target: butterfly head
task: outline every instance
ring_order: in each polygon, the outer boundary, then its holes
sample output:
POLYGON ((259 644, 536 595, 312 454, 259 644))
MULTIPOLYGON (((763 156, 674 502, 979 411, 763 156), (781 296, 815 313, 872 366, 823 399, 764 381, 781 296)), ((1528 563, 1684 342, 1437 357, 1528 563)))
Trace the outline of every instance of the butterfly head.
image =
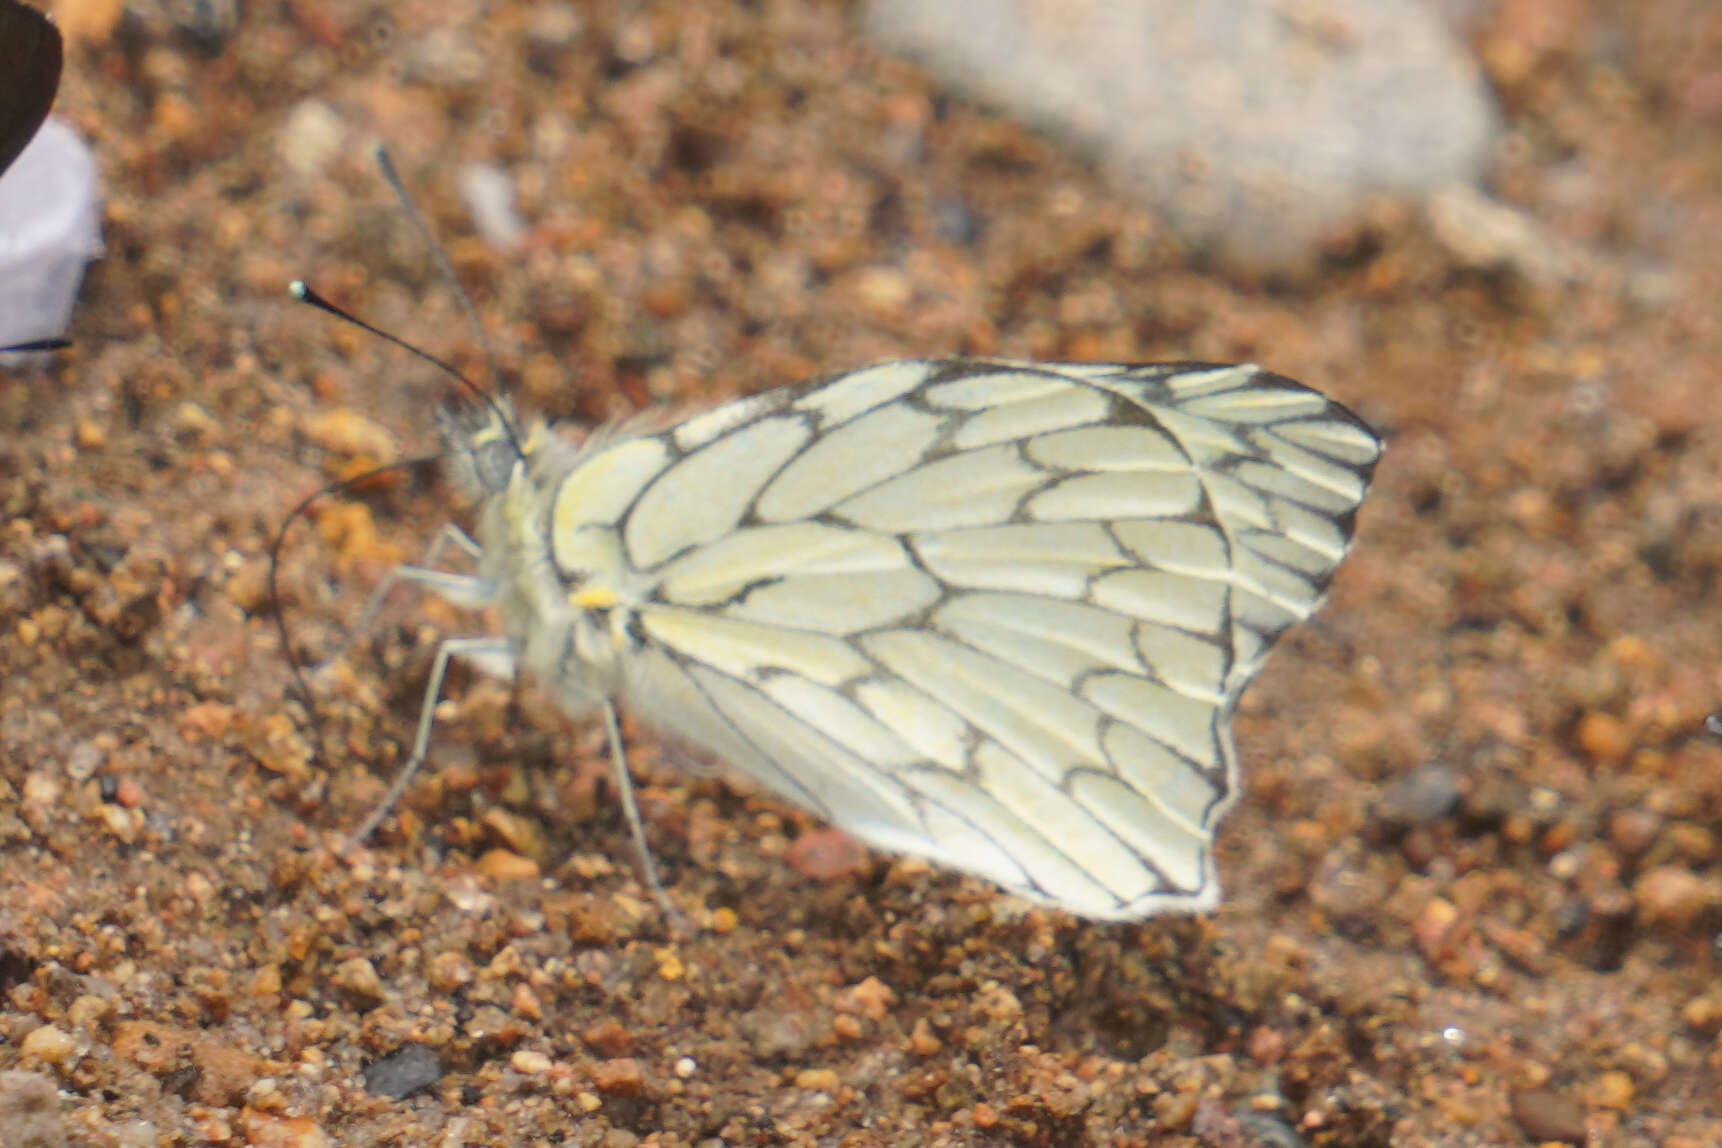
POLYGON ((540 433, 537 427, 523 433, 512 406, 506 398, 496 398, 443 408, 439 412, 439 429, 445 447, 444 466, 453 483, 467 497, 479 502, 506 491, 518 468, 525 464, 532 440, 540 433))

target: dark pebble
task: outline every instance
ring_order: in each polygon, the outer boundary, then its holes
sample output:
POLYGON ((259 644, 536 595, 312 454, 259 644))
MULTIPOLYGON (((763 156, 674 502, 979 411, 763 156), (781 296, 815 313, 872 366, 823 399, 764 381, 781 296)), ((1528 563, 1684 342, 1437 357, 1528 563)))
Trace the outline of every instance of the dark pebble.
POLYGON ((1374 813, 1382 821, 1401 827, 1419 826, 1442 820, 1451 815, 1457 807, 1461 797, 1459 773, 1453 767, 1439 762, 1431 762, 1417 767, 1393 782, 1385 789, 1375 806, 1374 813))
POLYGON ((418 1044, 408 1044, 364 1067, 363 1074, 367 1089, 374 1094, 395 1099, 403 1099, 433 1085, 442 1076, 442 1067, 436 1052, 426 1046, 418 1044))

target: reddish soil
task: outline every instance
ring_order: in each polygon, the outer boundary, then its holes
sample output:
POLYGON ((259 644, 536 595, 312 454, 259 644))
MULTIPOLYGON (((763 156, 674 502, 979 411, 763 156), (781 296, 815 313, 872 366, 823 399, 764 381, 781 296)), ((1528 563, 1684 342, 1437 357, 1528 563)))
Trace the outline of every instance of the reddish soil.
MULTIPOLYGON (((1695 1148, 1721 1143, 1722 746, 1702 730, 1722 694, 1722 436, 1715 417, 1722 320, 1722 17, 1702 4, 1511 0, 1475 36, 1511 122, 1494 191, 1575 260, 1565 277, 1465 261, 1417 211, 1385 208, 1340 240, 1314 283, 1268 291, 1207 273, 1093 169, 1011 122, 942 97, 919 70, 869 51, 843 3, 460 5, 309 0, 251 6, 220 50, 199 46, 145 7, 115 27, 87 0, 57 110, 92 139, 107 180, 106 259, 91 270, 67 352, 49 373, 0 380, 0 1065, 52 1080, 74 1144, 139 1145, 1455 1145, 1560 1142, 1695 1148), (1053 358, 1253 360, 1324 389, 1374 422, 1391 444, 1327 608, 1283 642, 1237 717, 1248 791, 1219 836, 1227 903, 1212 918, 1104 926, 1006 902, 991 887, 845 847, 770 797, 686 769, 645 730, 630 729, 648 832, 689 931, 675 936, 640 885, 596 730, 566 724, 542 698, 457 673, 433 768, 356 862, 333 851, 381 793, 410 735, 434 642, 474 620, 404 595, 317 690, 329 761, 313 758, 265 590, 268 544, 294 503, 332 478, 435 447, 432 412, 448 381, 397 350, 287 300, 295 277, 475 374, 483 367, 454 299, 367 157, 383 139, 475 298, 506 379, 527 405, 582 421, 714 399, 881 357, 977 352, 1053 358), (454 173, 479 159, 508 168, 533 231, 507 255, 473 237, 454 173), (323 100, 342 133, 328 162, 297 171, 315 134, 291 109, 323 100), (415 1043, 433 1051, 420 1093, 393 1099, 378 1076, 415 1043)), ((331 503, 288 539, 281 585, 296 648, 333 652, 377 579, 457 509, 427 467, 331 503)))

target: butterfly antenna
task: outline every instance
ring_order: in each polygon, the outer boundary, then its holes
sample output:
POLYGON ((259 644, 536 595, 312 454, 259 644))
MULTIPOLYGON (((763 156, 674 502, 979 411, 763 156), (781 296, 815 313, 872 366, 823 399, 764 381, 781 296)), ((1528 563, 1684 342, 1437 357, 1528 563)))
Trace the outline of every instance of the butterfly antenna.
POLYGON ((439 243, 408 193, 385 147, 379 143, 374 150, 376 162, 400 205, 420 235, 443 277, 453 290, 483 357, 492 392, 501 393, 501 377, 496 358, 475 305, 456 274, 443 246, 439 243))
MULTIPOLYGON (((318 500, 350 489, 370 479, 395 470, 438 460, 434 456, 390 464, 318 490, 296 505, 283 522, 270 547, 268 583, 269 597, 291 674, 310 720, 316 753, 326 764, 332 762, 320 713, 316 706, 305 664, 294 647, 278 589, 281 556, 289 530, 318 500)), ((302 280, 294 280, 288 288, 295 299, 389 343, 439 370, 493 413, 517 456, 525 453, 510 412, 491 390, 474 382, 452 364, 422 348, 360 318, 322 296, 302 280)), ((379 145, 374 154, 382 174, 434 259, 440 273, 453 288, 485 360, 486 371, 494 387, 502 376, 471 297, 460 283, 449 260, 412 201, 385 149, 379 145)), ((371 828, 392 803, 392 799, 373 815, 366 828, 371 828)))
POLYGON ((494 395, 468 378, 450 363, 413 344, 354 315, 322 296, 302 280, 293 280, 289 285, 289 291, 297 301, 313 307, 352 325, 405 351, 438 369, 457 383, 496 415, 517 455, 524 457, 524 449, 519 440, 513 420, 508 411, 494 395))
MULTIPOLYGON (((501 373, 476 308, 447 257, 406 190, 385 148, 379 144, 373 153, 384 178, 426 245, 441 274, 452 287, 484 358, 494 392, 500 392, 501 373)), ((672 930, 683 931, 686 923, 662 884, 646 838, 633 790, 619 724, 613 706, 604 706, 613 769, 644 878, 672 930)), ((479 386, 444 360, 362 320, 317 294, 302 281, 294 281, 289 289, 297 299, 376 336, 436 367, 489 407, 505 431, 518 456, 525 454, 509 411, 492 391, 479 386)), ((298 687, 305 693, 319 752, 328 761, 322 729, 314 707, 309 705, 310 689, 303 667, 292 648, 276 589, 279 554, 289 526, 319 498, 394 468, 386 467, 319 491, 302 501, 287 518, 271 549, 269 584, 284 647, 298 687)), ((354 844, 363 840, 395 803, 412 775, 410 768, 399 774, 385 799, 349 841, 354 844)))
POLYGON ((315 704, 305 664, 294 646, 279 588, 281 558, 289 531, 296 521, 309 516, 310 508, 321 499, 352 489, 386 474, 436 461, 435 455, 395 462, 322 487, 299 502, 284 519, 270 544, 267 582, 268 598, 281 641, 282 649, 313 733, 314 753, 326 767, 334 760, 328 752, 321 716, 315 704))

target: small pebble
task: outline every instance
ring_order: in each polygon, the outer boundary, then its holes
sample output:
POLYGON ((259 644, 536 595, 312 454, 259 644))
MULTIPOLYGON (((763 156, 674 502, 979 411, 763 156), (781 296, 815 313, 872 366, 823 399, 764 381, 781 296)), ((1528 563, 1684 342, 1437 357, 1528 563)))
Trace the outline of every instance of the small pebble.
POLYGON ((893 268, 870 268, 861 272, 856 279, 856 291, 862 306, 875 313, 888 314, 898 312, 908 304, 914 293, 913 284, 903 272, 893 268))
POLYGON ((341 963, 334 971, 332 981, 339 988, 360 1008, 371 1008, 381 1003, 385 993, 383 982, 371 962, 364 958, 355 957, 341 963))
POLYGON ((550 853, 539 824, 532 819, 520 816, 499 807, 493 807, 485 812, 481 822, 498 840, 503 847, 514 853, 539 863, 550 853))
POLYGON ((1599 711, 1590 711, 1582 716, 1574 733, 1579 747, 1590 758, 1600 763, 1612 763, 1622 761, 1632 749, 1632 740, 1624 724, 1614 715, 1599 711))
POLYGON ((252 1148, 335 1148, 334 1143, 324 1131, 309 1117, 285 1117, 246 1108, 241 1113, 239 1120, 239 1133, 244 1143, 252 1148))
POLYGON ((1442 820, 1453 812, 1462 797, 1458 771, 1443 762, 1429 762, 1416 767, 1387 786, 1375 807, 1375 816, 1390 824, 1416 826, 1442 820))
POLYGON ((513 1053, 510 1058, 510 1065, 517 1071, 527 1075, 542 1075, 551 1069, 553 1061, 543 1053, 532 1050, 522 1049, 513 1053))
POLYGON ((22 789, 22 806, 39 806, 45 809, 50 808, 58 803, 64 791, 64 785, 46 769, 38 769, 26 774, 22 789))
POLYGON ((19 1051, 23 1060, 63 1067, 75 1052, 76 1042, 72 1035, 52 1025, 43 1025, 31 1031, 19 1044, 19 1051))
POLYGON ((1611 840, 1621 851, 1629 856, 1636 856, 1646 851, 1657 840, 1665 820, 1661 815, 1647 809, 1627 809, 1616 813, 1609 821, 1609 835, 1611 840))
POLYGON ((93 775, 107 759, 108 749, 92 741, 79 743, 67 753, 64 766, 67 776, 75 781, 83 781, 93 775))
POLYGON ((796 1087, 812 1091, 835 1092, 841 1083, 838 1073, 828 1068, 816 1068, 799 1071, 794 1078, 796 1087))
POLYGON ((221 431, 221 425, 207 409, 195 402, 187 400, 176 405, 171 420, 171 426, 178 437, 199 443, 209 443, 215 441, 221 431))
POLYGON ((1247 1039, 1246 1048, 1251 1059, 1262 1066, 1270 1066, 1279 1062, 1284 1056, 1286 1050, 1284 1037, 1276 1030, 1267 1026, 1260 1026, 1251 1031, 1247 1039))
POLYGON ((302 430, 306 438, 324 450, 349 457, 361 457, 387 463, 399 454, 398 438, 386 427, 347 408, 338 408, 313 414, 305 419, 302 430))
POLYGON ((1647 924, 1665 924, 1679 929, 1689 925, 1703 913, 1713 900, 1712 891, 1702 877, 1681 866, 1658 866, 1645 871, 1632 883, 1632 900, 1640 921, 1647 924))
POLYGON ((278 1112, 285 1101, 278 1082, 274 1077, 264 1077, 251 1082, 246 1091, 245 1103, 249 1107, 278 1112))
POLYGON ((1457 906, 1442 898, 1434 897, 1427 902, 1413 924, 1413 932, 1420 948, 1427 959, 1438 960, 1447 955, 1454 941, 1452 934, 1460 916, 1457 906))
POLYGON ((1546 1089, 1527 1089, 1514 1092, 1511 1098, 1511 1108, 1515 1120, 1532 1143, 1561 1142, 1577 1145, 1584 1143, 1588 1135, 1588 1122, 1581 1106, 1568 1097, 1546 1089))
POLYGON ((449 993, 471 983, 474 978, 474 970, 470 961, 464 953, 452 950, 439 953, 428 962, 426 968, 427 980, 431 987, 441 993, 449 993))
POLYGON ((144 804, 146 797, 142 787, 135 781, 128 778, 118 780, 115 785, 113 799, 116 804, 125 809, 137 809, 144 804))
POLYGON ((1686 1026, 1700 1036, 1713 1037, 1722 1032, 1722 992, 1713 991, 1690 999, 1681 1009, 1681 1019, 1686 1026))
POLYGON ((345 143, 346 127, 341 117, 328 103, 314 99, 303 99, 287 112, 276 140, 277 150, 288 169, 303 177, 319 174, 334 160, 345 143))
POLYGON ((100 1025, 115 1012, 115 1001, 108 996, 91 994, 84 994, 75 999, 67 1008, 65 1018, 68 1024, 81 1029, 100 1025))
POLYGON ((1624 1112, 1631 1107, 1636 1091, 1631 1075, 1621 1070, 1611 1070, 1603 1073, 1594 1081, 1589 1091, 1589 1100, 1595 1107, 1624 1112))
POLYGON ((97 815, 110 835, 123 843, 130 844, 135 841, 142 826, 142 820, 137 810, 129 809, 113 804, 103 804, 97 808, 97 815))
POLYGON ((1682 821, 1667 825, 1666 836, 1676 854, 1683 859, 1698 865, 1705 865, 1717 857, 1717 836, 1710 828, 1690 822, 1682 821))
POLYGON ((434 1084, 442 1076, 442 1067, 437 1053, 425 1044, 409 1043, 363 1068, 363 1075, 367 1089, 374 1094, 395 1099, 403 1099, 434 1084))
POLYGON ((457 174, 457 185, 478 233, 490 246, 504 253, 518 249, 530 229, 516 208, 514 180, 504 168, 491 163, 470 163, 462 166, 457 174))
POLYGON ((592 1083, 599 1092, 614 1095, 639 1095, 644 1089, 644 1075, 639 1061, 631 1057, 620 1057, 602 1061, 594 1065, 591 1070, 592 1083))
POLYGON ((877 978, 869 977, 843 991, 839 996, 838 1007, 846 1011, 854 1012, 876 1021, 883 1019, 897 999, 894 991, 877 978))
POLYGON ((563 50, 574 44, 584 25, 584 20, 578 8, 570 3, 549 2, 536 4, 529 8, 525 31, 531 46, 542 51, 563 50))
POLYGON ((88 417, 80 417, 74 422, 73 440, 81 450, 99 450, 107 445, 107 433, 105 427, 99 422, 88 417))
MULTIPOLYGON (((112 1132, 116 1148, 156 1148, 161 1139, 161 1135, 155 1125, 145 1120, 132 1120, 116 1125, 112 1132)), ((31 1148, 26 1144, 23 1148, 31 1148)))
POLYGON ((799 874, 817 880, 833 880, 853 873, 867 862, 868 850, 857 839, 839 829, 825 827, 811 830, 797 838, 784 852, 784 861, 799 874))
POLYGON ((606 1057, 614 1059, 631 1055, 635 1044, 633 1034, 614 1020, 605 1020, 586 1029, 580 1036, 583 1042, 606 1057))
POLYGON ((511 995, 511 1008, 516 1014, 533 1021, 540 1021, 543 1017, 543 1006, 537 995, 529 985, 523 983, 514 985, 511 995))
POLYGON ((613 941, 619 930, 614 913, 594 898, 588 898, 573 907, 568 914, 567 927, 570 938, 576 945, 596 947, 606 945, 613 941))
POLYGON ((741 1014, 736 1023, 737 1031, 750 1042, 753 1054, 761 1059, 788 1059, 805 1054, 817 1044, 820 1034, 812 1017, 807 1011, 778 1007, 761 1007, 741 1014))
POLYGON ((1304 1139, 1277 1114, 1264 1111, 1239 1110, 1233 1114, 1249 1148, 1307 1148, 1304 1139))
POLYGON ((513 852, 502 849, 492 849, 485 852, 478 860, 477 867, 481 873, 495 880, 532 880, 540 876, 541 870, 537 862, 513 852))

